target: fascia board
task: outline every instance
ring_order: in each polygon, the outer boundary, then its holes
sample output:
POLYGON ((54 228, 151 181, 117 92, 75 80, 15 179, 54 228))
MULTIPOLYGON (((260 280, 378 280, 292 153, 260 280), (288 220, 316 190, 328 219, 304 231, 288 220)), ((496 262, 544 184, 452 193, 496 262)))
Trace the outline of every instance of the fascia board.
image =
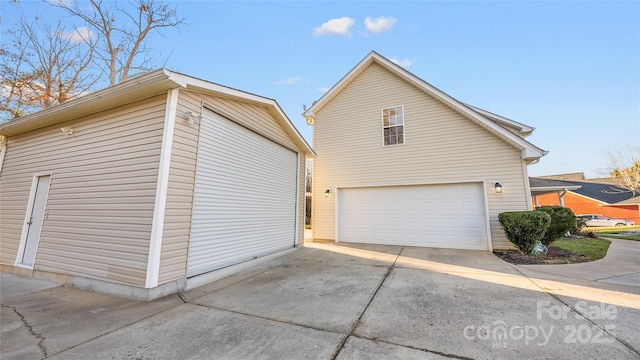
POLYGON ((510 127, 518 130, 523 136, 527 136, 531 134, 535 129, 535 128, 527 125, 485 110, 469 104, 463 104, 466 106, 486 117, 510 127))
POLYGON ((378 60, 383 66, 399 75, 420 88, 435 98, 446 104, 504 140, 519 149, 525 151, 522 156, 523 159, 536 159, 545 155, 545 151, 535 146, 527 141, 505 129, 499 125, 479 114, 442 91, 434 87, 418 77, 388 60, 379 56, 378 60))
POLYGON ((366 67, 372 60, 376 56, 381 57, 373 51, 372 51, 363 59, 357 64, 328 91, 310 106, 303 114, 304 117, 315 117, 315 114, 331 99, 345 87, 356 76, 366 68, 366 67))
POLYGON ((167 71, 169 78, 178 84, 182 84, 188 90, 211 94, 243 102, 266 107, 268 110, 276 119, 288 134, 305 153, 312 156, 318 156, 315 152, 302 136, 275 100, 221 85, 175 72, 167 71))
POLYGON ((557 187, 551 186, 549 187, 530 187, 530 192, 532 196, 541 195, 563 191, 567 191, 567 192, 571 191, 573 193, 572 191, 581 188, 581 186, 575 186, 557 187))
POLYGON ((523 150, 521 158, 530 162, 540 158, 548 153, 543 150, 505 129, 491 120, 486 118, 442 91, 436 88, 410 72, 373 51, 362 60, 346 75, 305 112, 304 111, 303 116, 314 116, 322 107, 348 84, 372 62, 375 61, 383 67, 421 89, 432 96, 470 119, 518 149, 523 150))
POLYGON ((609 203, 595 199, 591 197, 590 197, 577 193, 573 191, 571 191, 572 194, 582 198, 590 200, 598 203, 602 205, 610 205, 609 203))
POLYGON ((164 92, 181 85, 170 80, 164 68, 134 78, 113 86, 73 99, 69 101, 23 117, 0 124, 0 134, 10 137, 29 131, 52 125, 112 108, 115 104, 120 105, 130 103, 164 92))
POLYGON ((241 99, 242 101, 256 104, 267 105, 274 100, 240 90, 218 84, 179 73, 166 70, 171 80, 178 84, 182 84, 186 89, 196 91, 203 91, 209 93, 214 93, 220 96, 235 99, 241 99))

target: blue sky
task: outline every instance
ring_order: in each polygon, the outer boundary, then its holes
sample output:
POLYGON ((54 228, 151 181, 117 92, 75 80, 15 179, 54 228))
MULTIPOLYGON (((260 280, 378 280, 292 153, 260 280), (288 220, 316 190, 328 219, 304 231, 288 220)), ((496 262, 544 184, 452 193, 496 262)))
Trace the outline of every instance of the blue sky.
MULTIPOLYGON (((629 145, 640 146, 640 1, 612 2, 525 2, 517 1, 467 2, 415 1, 339 2, 321 1, 258 2, 236 1, 174 1, 178 14, 186 18, 186 25, 164 31, 164 37, 154 36, 150 44, 170 69, 277 100, 304 137, 311 143, 311 129, 301 116, 303 104, 310 105, 372 50, 401 63, 411 72, 459 100, 535 127, 536 131, 527 139, 550 153, 528 169, 531 176, 570 172, 583 172, 589 177, 607 176, 605 153, 629 145)), ((3 32, 21 12, 29 16, 38 15, 52 21, 70 21, 66 14, 38 1, 20 1, 18 7, 2 0, 2 22, 3 32)))

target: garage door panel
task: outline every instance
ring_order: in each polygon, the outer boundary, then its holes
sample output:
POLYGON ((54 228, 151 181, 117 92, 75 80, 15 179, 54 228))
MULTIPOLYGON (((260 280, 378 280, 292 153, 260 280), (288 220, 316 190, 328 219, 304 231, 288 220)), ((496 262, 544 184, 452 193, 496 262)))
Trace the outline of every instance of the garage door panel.
POLYGON ((482 185, 478 183, 468 184, 407 186, 339 189, 338 220, 338 241, 347 242, 454 248, 487 250, 486 225, 482 185))
POLYGON ((187 276, 194 276, 293 247, 295 243, 295 223, 297 203, 297 154, 286 148, 216 114, 205 111, 201 124, 191 234, 187 270, 187 276))

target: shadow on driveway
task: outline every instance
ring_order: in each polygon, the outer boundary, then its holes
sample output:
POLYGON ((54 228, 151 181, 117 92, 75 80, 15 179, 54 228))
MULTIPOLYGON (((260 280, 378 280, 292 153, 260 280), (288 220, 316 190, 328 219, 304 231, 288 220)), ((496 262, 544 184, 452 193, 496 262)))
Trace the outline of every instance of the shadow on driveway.
POLYGON ((540 277, 540 270, 511 265, 486 252, 389 246, 312 244, 292 253, 207 285, 148 303, 116 298, 62 286, 2 301, 2 359, 40 359, 46 357, 56 359, 92 358, 97 359, 128 358, 191 359, 389 359, 470 358, 474 359, 517 358, 597 358, 638 359, 640 346, 640 320, 638 287, 547 273, 540 277))

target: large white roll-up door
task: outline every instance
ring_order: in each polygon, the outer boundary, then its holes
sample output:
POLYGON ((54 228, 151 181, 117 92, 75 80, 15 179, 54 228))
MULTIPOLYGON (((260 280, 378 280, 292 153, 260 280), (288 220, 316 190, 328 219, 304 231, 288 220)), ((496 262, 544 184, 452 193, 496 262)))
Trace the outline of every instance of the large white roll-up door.
POLYGON ((201 123, 192 220, 188 259, 187 275, 191 277, 290 248, 294 247, 296 227, 298 161, 296 153, 217 114, 205 110, 201 123))
POLYGON ((466 183, 460 184, 403 186, 353 188, 338 189, 338 242, 348 242, 465 249, 487 250, 486 218, 482 183, 466 183))

